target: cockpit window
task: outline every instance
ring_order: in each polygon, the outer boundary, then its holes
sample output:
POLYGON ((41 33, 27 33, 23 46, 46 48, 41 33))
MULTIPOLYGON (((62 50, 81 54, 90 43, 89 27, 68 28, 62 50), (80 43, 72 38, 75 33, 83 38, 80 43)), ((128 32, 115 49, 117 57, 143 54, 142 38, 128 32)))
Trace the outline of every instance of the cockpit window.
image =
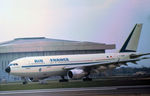
POLYGON ((10 64, 7 66, 17 66, 19 64, 16 63, 12 63, 14 64, 10 64))

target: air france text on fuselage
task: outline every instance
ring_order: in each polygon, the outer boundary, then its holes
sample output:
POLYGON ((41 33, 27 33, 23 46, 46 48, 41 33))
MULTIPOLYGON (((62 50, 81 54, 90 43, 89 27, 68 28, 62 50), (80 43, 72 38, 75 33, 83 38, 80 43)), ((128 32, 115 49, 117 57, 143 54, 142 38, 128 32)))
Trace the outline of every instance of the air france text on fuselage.
MULTIPOLYGON (((67 58, 52 58, 48 60, 50 60, 50 62, 65 62, 70 60, 67 58)), ((42 59, 38 59, 34 60, 34 63, 44 63, 44 60, 42 59)))
POLYGON ((67 58, 54 58, 49 60, 52 62, 60 62, 69 61, 69 59, 67 58))

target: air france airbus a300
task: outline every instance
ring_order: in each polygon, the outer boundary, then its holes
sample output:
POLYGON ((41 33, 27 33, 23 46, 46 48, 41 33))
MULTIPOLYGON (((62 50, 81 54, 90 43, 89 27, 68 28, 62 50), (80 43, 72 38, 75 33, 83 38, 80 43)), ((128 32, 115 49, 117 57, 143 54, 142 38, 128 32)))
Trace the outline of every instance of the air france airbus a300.
POLYGON ((148 57, 140 57, 146 55, 150 55, 150 53, 143 53, 145 54, 138 53, 136 52, 140 35, 142 26, 142 24, 136 24, 129 36, 118 53, 109 53, 93 54, 67 55, 47 56, 46 56, 26 57, 15 60, 11 62, 5 70, 8 73, 13 75, 20 76, 23 78, 24 78, 23 84, 26 84, 27 82, 26 78, 28 78, 32 81, 38 81, 47 78, 51 76, 61 76, 62 78, 60 81, 68 81, 69 78, 70 79, 83 79, 84 81, 88 80, 92 80, 88 76, 94 72, 96 69, 99 73, 100 72, 107 69, 118 67, 122 65, 125 65, 130 62, 136 64, 136 61, 139 61, 143 59, 148 59, 148 57), (64 78, 64 76, 67 76, 68 79, 67 79, 64 78))

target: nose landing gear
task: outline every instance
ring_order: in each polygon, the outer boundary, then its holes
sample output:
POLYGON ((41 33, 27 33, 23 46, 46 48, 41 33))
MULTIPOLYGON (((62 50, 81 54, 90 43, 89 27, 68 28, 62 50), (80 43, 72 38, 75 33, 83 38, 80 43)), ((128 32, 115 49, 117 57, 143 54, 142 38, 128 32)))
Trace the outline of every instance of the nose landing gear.
POLYGON ((20 78, 23 80, 22 84, 24 85, 28 83, 27 80, 28 79, 24 77, 20 78))

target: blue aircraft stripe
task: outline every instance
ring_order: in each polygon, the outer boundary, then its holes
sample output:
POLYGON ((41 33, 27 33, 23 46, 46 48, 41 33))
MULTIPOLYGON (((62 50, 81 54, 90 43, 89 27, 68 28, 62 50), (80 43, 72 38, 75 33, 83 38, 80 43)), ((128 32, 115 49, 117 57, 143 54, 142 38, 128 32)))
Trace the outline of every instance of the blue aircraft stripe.
POLYGON ((101 63, 99 62, 89 62, 85 63, 74 63, 62 64, 53 64, 41 65, 34 65, 22 66, 22 68, 33 67, 40 67, 53 66, 59 66, 72 65, 79 65, 86 64, 90 64, 101 63))

